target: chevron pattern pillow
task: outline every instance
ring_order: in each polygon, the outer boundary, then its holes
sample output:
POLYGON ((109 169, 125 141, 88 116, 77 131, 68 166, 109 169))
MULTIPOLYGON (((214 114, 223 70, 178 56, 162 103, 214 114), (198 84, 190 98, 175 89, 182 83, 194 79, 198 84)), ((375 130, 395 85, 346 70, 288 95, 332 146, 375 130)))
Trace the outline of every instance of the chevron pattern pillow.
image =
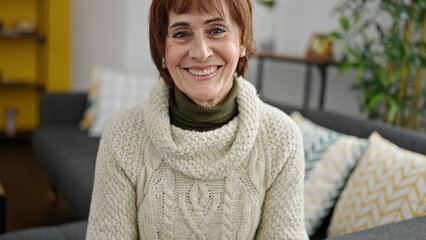
POLYGON ((304 188, 305 212, 305 226, 308 234, 313 235, 325 218, 331 211, 350 173, 360 158, 367 145, 367 140, 345 135, 320 126, 303 117, 300 113, 295 112, 290 115, 301 130, 305 149, 305 184, 304 188))
POLYGON ((335 236, 412 218, 419 216, 426 215, 426 156, 400 148, 382 137, 376 131, 370 135, 367 149, 346 184, 336 205, 328 230, 328 236, 335 236))

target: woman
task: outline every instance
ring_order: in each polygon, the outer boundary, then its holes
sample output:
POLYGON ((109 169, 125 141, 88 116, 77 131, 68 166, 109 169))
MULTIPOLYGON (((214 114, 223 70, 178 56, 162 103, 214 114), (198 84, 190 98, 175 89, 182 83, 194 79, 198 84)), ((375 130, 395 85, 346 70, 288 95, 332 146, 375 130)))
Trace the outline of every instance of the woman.
POLYGON ((247 68, 248 59, 254 54, 252 31, 252 5, 250 0, 153 0, 150 12, 150 40, 151 54, 163 80, 153 90, 148 100, 143 104, 128 110, 113 119, 103 135, 98 153, 94 188, 86 239, 307 239, 304 226, 303 201, 303 187, 304 163, 301 136, 296 126, 286 114, 264 103, 259 99, 253 86, 242 78, 247 68))

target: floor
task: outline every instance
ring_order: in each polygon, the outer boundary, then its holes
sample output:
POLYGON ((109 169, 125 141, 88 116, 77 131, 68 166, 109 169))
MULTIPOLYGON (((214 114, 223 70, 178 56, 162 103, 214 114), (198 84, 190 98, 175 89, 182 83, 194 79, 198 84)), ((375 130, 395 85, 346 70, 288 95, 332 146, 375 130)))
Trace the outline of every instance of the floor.
POLYGON ((6 232, 38 226, 53 225, 73 221, 74 217, 70 208, 61 196, 55 193, 50 190, 48 180, 42 169, 31 147, 29 136, 12 139, 0 138, 0 178, 7 195, 6 232))

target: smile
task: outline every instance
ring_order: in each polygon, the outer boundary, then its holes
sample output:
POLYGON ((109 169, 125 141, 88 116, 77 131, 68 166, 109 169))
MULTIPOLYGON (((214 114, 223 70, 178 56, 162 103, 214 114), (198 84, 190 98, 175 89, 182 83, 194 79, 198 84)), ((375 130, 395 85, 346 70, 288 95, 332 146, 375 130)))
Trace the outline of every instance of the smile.
POLYGON ((221 66, 213 66, 202 69, 188 68, 185 69, 188 71, 192 74, 198 76, 204 76, 209 75, 217 71, 221 66))

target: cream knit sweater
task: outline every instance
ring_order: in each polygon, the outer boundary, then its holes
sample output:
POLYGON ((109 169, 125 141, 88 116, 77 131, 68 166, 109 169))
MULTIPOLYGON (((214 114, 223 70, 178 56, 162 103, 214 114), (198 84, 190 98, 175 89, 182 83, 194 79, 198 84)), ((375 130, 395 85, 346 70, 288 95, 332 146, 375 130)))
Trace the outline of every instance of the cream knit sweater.
POLYGON ((170 124, 168 109, 169 89, 161 80, 145 103, 127 110, 112 120, 103 135, 98 152, 94 186, 87 232, 87 239, 168 239, 308 239, 305 231, 303 207, 303 187, 304 163, 302 141, 298 128, 286 114, 264 103, 258 98, 254 87, 244 79, 239 78, 238 103, 239 115, 221 128, 205 132, 183 130, 170 124))

